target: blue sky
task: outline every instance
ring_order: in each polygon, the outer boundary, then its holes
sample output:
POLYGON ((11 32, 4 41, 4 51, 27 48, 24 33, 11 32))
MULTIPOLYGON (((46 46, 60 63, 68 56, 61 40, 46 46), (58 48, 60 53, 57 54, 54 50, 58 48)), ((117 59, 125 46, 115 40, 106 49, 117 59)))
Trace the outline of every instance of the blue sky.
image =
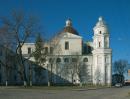
POLYGON ((43 28, 43 30, 46 34, 47 37, 51 37, 55 33, 59 32, 64 26, 65 25, 65 21, 67 18, 71 18, 73 22, 73 25, 83 38, 86 41, 92 40, 93 32, 93 28, 95 25, 97 21, 99 16, 103 16, 105 20, 108 25, 110 32, 111 47, 113 51, 113 61, 120 59, 125 59, 129 61, 130 62, 130 12, 130 0, 0 0, 0 16, 8 16, 13 9, 21 9, 25 11, 25 13, 28 13, 36 15, 40 20, 40 24, 42 24, 43 28))

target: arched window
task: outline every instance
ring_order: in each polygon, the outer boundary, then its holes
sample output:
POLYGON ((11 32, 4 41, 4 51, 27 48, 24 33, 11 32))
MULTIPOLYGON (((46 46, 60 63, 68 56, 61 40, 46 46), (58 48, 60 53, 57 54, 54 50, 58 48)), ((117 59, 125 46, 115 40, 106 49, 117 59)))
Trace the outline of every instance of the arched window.
POLYGON ((84 58, 83 61, 84 62, 88 62, 88 58, 84 58))
POLYGON ((57 58, 56 62, 58 63, 61 62, 61 58, 57 58))
POLYGON ((99 34, 102 34, 101 30, 100 32, 99 30, 99 34))
POLYGON ((67 63, 69 62, 69 58, 64 58, 64 62, 67 63))
POLYGON ((99 49, 101 46, 101 42, 99 40, 99 49))

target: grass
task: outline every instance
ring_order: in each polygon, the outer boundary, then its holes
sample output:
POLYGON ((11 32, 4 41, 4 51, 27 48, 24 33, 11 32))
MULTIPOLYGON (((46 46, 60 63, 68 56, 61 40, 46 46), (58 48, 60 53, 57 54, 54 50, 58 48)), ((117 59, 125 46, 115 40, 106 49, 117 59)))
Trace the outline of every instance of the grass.
POLYGON ((83 83, 82 87, 78 85, 75 85, 71 86, 73 85, 69 86, 62 86, 64 85, 60 86, 61 85, 57 86, 48 86, 50 87, 46 86, 31 86, 33 87, 27 86, 26 88, 23 86, 9 86, 5 87, 7 86, 2 86, 3 88, 14 89, 14 88, 17 89, 15 88, 20 89, 33 89, 40 90, 38 89, 43 90, 78 90, 83 89, 84 90, 93 89, 91 90, 95 89, 108 88, 107 86, 103 86, 99 85, 101 86, 97 85, 99 86, 95 86, 91 84, 84 85, 83 83))

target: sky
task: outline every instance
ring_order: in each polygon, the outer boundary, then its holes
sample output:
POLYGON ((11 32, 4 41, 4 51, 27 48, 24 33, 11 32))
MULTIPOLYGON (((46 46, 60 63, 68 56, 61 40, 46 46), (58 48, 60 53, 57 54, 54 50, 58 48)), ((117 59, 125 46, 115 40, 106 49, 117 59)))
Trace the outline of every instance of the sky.
POLYGON ((45 32, 44 36, 49 38, 53 36, 53 35, 61 30, 65 25, 65 21, 70 17, 73 23, 73 26, 79 33, 83 38, 84 41, 92 41, 93 32, 93 28, 98 20, 99 17, 102 16, 106 22, 108 26, 110 33, 110 46, 112 49, 112 57, 113 62, 116 60, 123 59, 128 60, 130 63, 130 0, 0 0, 0 16, 9 16, 12 10, 18 9, 22 10, 26 13, 28 14, 32 14, 38 17, 40 21, 38 22, 43 25, 42 26, 42 30, 45 32))

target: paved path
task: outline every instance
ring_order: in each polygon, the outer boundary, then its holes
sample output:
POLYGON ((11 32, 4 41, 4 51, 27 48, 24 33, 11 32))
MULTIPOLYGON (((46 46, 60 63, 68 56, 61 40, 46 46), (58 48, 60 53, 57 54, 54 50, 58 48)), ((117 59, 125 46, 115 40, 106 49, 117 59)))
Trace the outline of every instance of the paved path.
POLYGON ((57 90, 50 90, 49 88, 49 90, 42 88, 34 89, 14 88, 8 88, 2 87, 4 88, 0 88, 0 99, 130 99, 130 95, 128 95, 128 92, 130 92, 130 87, 116 88, 112 88, 100 89, 94 90, 78 89, 67 89, 61 90, 63 89, 57 90))

